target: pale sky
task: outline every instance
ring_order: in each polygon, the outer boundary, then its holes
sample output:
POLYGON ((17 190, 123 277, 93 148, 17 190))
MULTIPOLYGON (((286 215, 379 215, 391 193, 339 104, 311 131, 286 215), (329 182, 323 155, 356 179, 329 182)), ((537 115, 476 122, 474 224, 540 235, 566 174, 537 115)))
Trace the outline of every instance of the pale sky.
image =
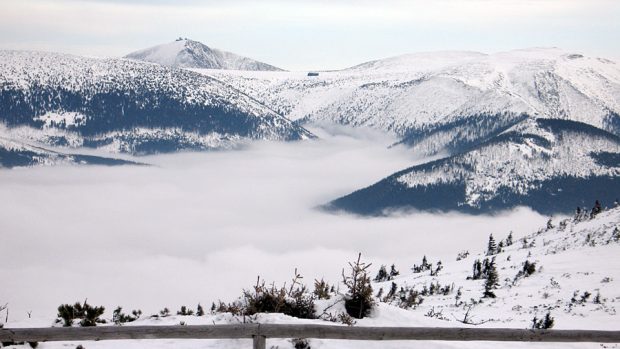
POLYGON ((445 50, 469 50, 489 53, 527 47, 552 46, 575 52, 615 59, 620 58, 620 0, 392 0, 378 1, 356 0, 273 0, 259 1, 237 0, 224 1, 164 0, 0 0, 0 49, 28 49, 63 52, 92 56, 119 57, 136 50, 171 41, 180 36, 200 41, 209 46, 251 57, 289 70, 322 69, 340 69, 367 61, 411 52, 445 50))

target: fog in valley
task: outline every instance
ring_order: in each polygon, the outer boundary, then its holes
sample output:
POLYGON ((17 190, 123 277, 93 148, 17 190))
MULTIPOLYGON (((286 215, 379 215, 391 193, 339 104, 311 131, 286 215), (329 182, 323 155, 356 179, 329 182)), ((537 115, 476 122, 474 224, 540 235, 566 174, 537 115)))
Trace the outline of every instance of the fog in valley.
POLYGON ((257 276, 280 283, 290 280, 296 267, 304 277, 304 282, 310 286, 316 277, 337 283, 342 269, 361 252, 365 260, 373 263, 373 274, 381 264, 395 264, 401 272, 420 262, 423 254, 434 260, 453 260, 460 250, 482 251, 490 232, 501 239, 511 231, 518 237, 543 225, 546 218, 524 208, 496 216, 469 216, 458 214, 396 213, 386 217, 367 218, 322 212, 315 207, 372 183, 392 173, 422 161, 405 148, 387 148, 394 140, 378 134, 341 132, 328 134, 323 132, 321 140, 292 143, 254 143, 236 151, 160 155, 138 159, 155 166, 93 167, 46 167, 0 170, 0 281, 0 301, 9 303, 10 320, 24 319, 31 310, 33 318, 53 318, 59 304, 87 300, 90 304, 107 306, 107 317, 115 306, 120 305, 127 309, 142 309, 148 316, 167 306, 174 312, 183 304, 194 308, 199 302, 207 307, 215 300, 231 301, 256 282, 257 276))

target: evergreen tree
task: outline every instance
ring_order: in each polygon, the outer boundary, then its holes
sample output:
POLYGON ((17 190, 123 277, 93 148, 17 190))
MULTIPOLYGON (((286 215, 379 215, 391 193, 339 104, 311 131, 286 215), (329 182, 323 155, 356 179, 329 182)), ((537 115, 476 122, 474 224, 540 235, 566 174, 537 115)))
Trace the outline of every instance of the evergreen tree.
POLYGON ((554 325, 554 318, 550 316, 552 315, 548 311, 544 319, 537 319, 537 317, 534 317, 532 321, 532 328, 535 329, 549 329, 553 327, 554 325))
POLYGON ((382 288, 381 287, 375 296, 375 298, 381 299, 381 298, 383 295, 384 289, 382 288))
POLYGON ((495 298, 496 296, 493 290, 497 289, 499 285, 499 276, 497 271, 494 257, 489 263, 486 270, 486 281, 484 287, 484 292, 483 296, 489 298, 495 298))
POLYGON ((319 280, 315 279, 314 286, 314 291, 313 291, 315 298, 316 296, 319 300, 324 299, 329 299, 331 298, 330 291, 330 287, 328 283, 324 281, 324 279, 319 280))
POLYGON ((373 307, 373 292, 370 280, 367 274, 367 269, 372 265, 361 262, 361 253, 359 253, 357 261, 349 263, 350 269, 350 275, 345 275, 344 270, 342 271, 343 283, 348 289, 345 299, 345 308, 349 316, 360 319, 366 317, 373 307))
POLYGON ((613 232, 612 235, 612 240, 616 242, 620 241, 620 229, 617 227, 616 227, 613 232))
POLYGON ((204 316, 205 314, 204 310, 200 303, 197 305, 196 316, 204 316))
POLYGON ((462 287, 459 287, 455 296, 455 306, 459 306, 461 304, 460 300, 462 297, 462 287))
POLYGON ((117 325, 124 324, 122 323, 132 322, 136 320, 141 316, 142 312, 141 310, 133 310, 131 314, 132 315, 124 314, 122 311, 122 307, 118 306, 113 312, 113 314, 112 321, 117 325))
POLYGON ((434 270, 431 269, 430 276, 437 276, 439 271, 443 269, 442 262, 440 261, 438 261, 436 269, 434 270))
POLYGON ((385 265, 381 265, 381 266, 377 274, 374 279, 375 282, 382 282, 388 280, 388 274, 385 265))
POLYGON ((389 277, 390 275, 390 280, 394 278, 394 277, 399 275, 399 271, 397 271, 394 264, 392 264, 391 267, 390 273, 389 277))
POLYGON ((397 290, 397 285, 394 281, 393 283, 392 281, 390 289, 388 293, 384 299, 384 301, 388 301, 394 298, 396 294, 397 290))
POLYGON ((179 311, 177 311, 177 315, 188 316, 190 316, 194 314, 193 310, 189 309, 187 306, 183 305, 179 311))
POLYGON ((552 229, 555 227, 552 222, 552 218, 550 217, 547 222, 547 230, 551 230, 552 229))
POLYGON ((78 323, 83 327, 89 327, 96 326, 97 323, 105 323, 105 320, 100 318, 106 309, 102 306, 92 306, 85 301, 84 303, 75 303, 74 305, 64 304, 58 307, 58 318, 57 322, 62 322, 64 327, 68 327, 72 326, 74 320, 82 320, 78 323))
POLYGON ((473 268, 472 277, 470 277, 474 280, 477 280, 481 278, 482 278, 482 264, 480 260, 478 259, 476 259, 473 264, 473 268))
POLYGON ((598 199, 597 201, 596 199, 595 204, 591 212, 591 218, 593 218, 602 211, 602 207, 598 199))
POLYGON ((511 246, 513 243, 513 236, 512 231, 511 231, 506 239, 506 241, 505 245, 507 246, 511 246))
POLYGON ((429 264, 427 259, 425 255, 423 256, 422 265, 419 266, 415 265, 413 266, 412 271, 415 273, 420 273, 424 271, 431 270, 432 266, 432 264, 429 264))
POLYGON ((490 234, 487 249, 487 253, 486 253, 488 256, 496 254, 497 248, 497 246, 494 238, 492 234, 490 234))

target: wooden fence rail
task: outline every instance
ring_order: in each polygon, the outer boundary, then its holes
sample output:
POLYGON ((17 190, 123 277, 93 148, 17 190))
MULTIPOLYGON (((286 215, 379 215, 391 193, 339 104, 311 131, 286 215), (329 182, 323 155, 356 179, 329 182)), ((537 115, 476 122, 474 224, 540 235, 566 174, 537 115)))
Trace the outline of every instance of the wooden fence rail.
POLYGON ((254 349, 265 349, 265 338, 310 338, 356 340, 413 340, 466 341, 505 341, 528 342, 577 342, 620 343, 620 331, 574 330, 538 330, 495 328, 439 328, 417 327, 353 327, 329 325, 251 324, 233 324, 229 325, 124 326, 83 327, 57 328, 0 328, 0 342, 28 342, 109 340, 132 339, 253 339, 254 349))

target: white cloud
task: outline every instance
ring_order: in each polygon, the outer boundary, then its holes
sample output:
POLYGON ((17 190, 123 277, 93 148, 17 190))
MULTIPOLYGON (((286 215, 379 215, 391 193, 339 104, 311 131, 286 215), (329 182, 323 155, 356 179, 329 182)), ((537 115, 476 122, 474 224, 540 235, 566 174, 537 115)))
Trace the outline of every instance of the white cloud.
POLYGON ((373 182, 416 161, 406 149, 385 149, 393 140, 368 135, 356 139, 342 134, 319 141, 290 144, 258 143, 243 151, 169 155, 146 158, 159 165, 151 167, 63 167, 0 171, 0 217, 2 249, 0 256, 0 301, 10 302, 12 319, 23 318, 30 309, 35 316, 52 316, 59 303, 88 299, 92 303, 143 309, 148 315, 166 306, 176 308, 183 304, 194 306, 199 302, 208 305, 219 298, 229 301, 240 294, 242 288, 251 286, 259 274, 269 281, 285 282, 291 277, 294 268, 299 268, 307 283, 322 276, 333 282, 339 280, 341 268, 359 252, 376 264, 395 263, 404 273, 425 254, 431 258, 453 259, 461 249, 482 250, 489 232, 501 238, 512 229, 519 235, 530 231, 544 223, 545 218, 526 210, 518 210, 498 217, 418 214, 379 218, 360 218, 347 215, 324 214, 312 207, 373 182))

